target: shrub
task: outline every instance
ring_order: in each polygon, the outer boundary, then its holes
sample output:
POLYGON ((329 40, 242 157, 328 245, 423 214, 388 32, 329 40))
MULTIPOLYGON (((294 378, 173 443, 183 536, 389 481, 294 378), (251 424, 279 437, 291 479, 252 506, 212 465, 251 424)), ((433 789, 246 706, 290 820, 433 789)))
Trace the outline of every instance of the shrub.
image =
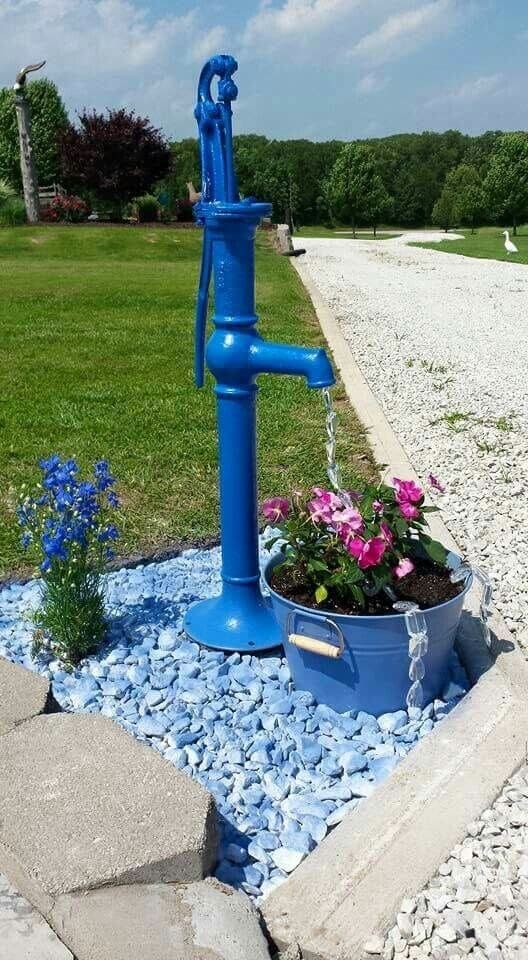
POLYGON ((194 218, 193 213, 193 203, 187 198, 182 198, 177 201, 177 222, 192 222, 194 218))
POLYGON ((0 177, 0 206, 7 200, 12 198, 12 197, 16 196, 16 192, 12 186, 7 179, 0 177))
POLYGON ((79 197, 74 195, 57 195, 51 199, 50 205, 42 209, 41 219, 48 222, 64 222, 77 223, 83 221, 88 216, 89 208, 85 201, 79 197))
POLYGON ((156 221, 159 219, 160 211, 160 204, 155 196, 147 194, 135 199, 135 207, 137 212, 138 222, 143 223, 156 221))
POLYGON ((120 536, 113 520, 113 515, 119 505, 108 463, 103 460, 94 465, 92 480, 82 480, 75 460, 64 461, 56 454, 40 462, 42 478, 35 495, 23 497, 18 506, 17 515, 22 532, 22 547, 32 550, 38 559, 42 576, 42 601, 34 616, 35 630, 33 652, 37 653, 46 648, 68 665, 75 665, 99 646, 105 636, 106 626, 101 575, 106 561, 113 556, 112 543, 120 536))
POLYGON ((78 125, 69 127, 58 140, 62 167, 61 180, 70 187, 83 193, 91 191, 97 199, 98 206, 104 203, 118 206, 121 212, 126 203, 152 189, 153 184, 163 178, 170 171, 172 156, 169 146, 160 131, 152 127, 149 120, 122 109, 107 111, 106 115, 84 110, 78 117, 78 125))
POLYGON ((0 226, 19 226, 24 224, 27 218, 25 205, 22 199, 16 196, 12 196, 0 202, 0 226))
POLYGON ((339 495, 316 486, 308 500, 297 493, 290 499, 275 497, 262 503, 262 513, 266 519, 281 530, 281 535, 270 542, 280 540, 284 559, 283 566, 293 568, 318 604, 323 606, 327 599, 334 603, 354 601, 360 608, 365 608, 369 599, 384 590, 394 588, 402 578, 414 570, 416 560, 425 555, 431 562, 445 566, 447 559, 446 549, 427 534, 426 514, 437 508, 424 506, 424 491, 415 483, 394 478, 392 487, 384 484, 366 485, 362 491, 339 495))

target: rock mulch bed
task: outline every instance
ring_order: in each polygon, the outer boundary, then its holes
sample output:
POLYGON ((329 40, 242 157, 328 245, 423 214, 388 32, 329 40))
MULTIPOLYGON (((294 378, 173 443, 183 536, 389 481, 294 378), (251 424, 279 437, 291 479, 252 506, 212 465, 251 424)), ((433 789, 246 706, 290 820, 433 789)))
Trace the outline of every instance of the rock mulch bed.
POLYGON ((528 648, 528 548, 525 531, 528 514, 528 395, 526 389, 528 342, 519 332, 528 295, 528 269, 520 264, 473 259, 409 246, 407 242, 443 238, 442 234, 421 233, 377 243, 328 239, 301 239, 307 250, 302 262, 338 319, 350 349, 420 476, 425 480, 430 471, 444 482, 448 490, 439 500, 447 526, 470 560, 484 566, 494 582, 497 604, 512 631, 528 648))
POLYGON ((341 715, 315 703, 310 693, 293 690, 286 661, 281 655, 254 657, 202 649, 183 635, 182 619, 187 606, 199 596, 215 595, 219 588, 220 551, 206 551, 190 550, 172 560, 110 573, 107 578, 107 604, 111 622, 111 644, 97 657, 93 657, 69 674, 56 661, 30 659, 31 625, 27 616, 38 601, 39 583, 12 584, 0 593, 0 654, 51 678, 54 696, 64 710, 97 713, 113 718, 137 738, 144 740, 176 766, 198 780, 213 794, 220 812, 223 837, 217 877, 258 899, 283 881, 318 843, 388 775, 401 758, 449 712, 464 693, 465 675, 456 661, 443 699, 418 709, 374 717, 364 713, 341 715))
POLYGON ((439 960, 466 956, 475 960, 528 960, 528 767, 524 767, 507 784, 492 808, 485 810, 479 820, 469 825, 468 837, 454 848, 449 859, 440 866, 436 875, 418 897, 403 901, 394 926, 385 942, 375 937, 365 945, 365 957, 383 956, 383 960, 425 960, 429 957, 439 960))

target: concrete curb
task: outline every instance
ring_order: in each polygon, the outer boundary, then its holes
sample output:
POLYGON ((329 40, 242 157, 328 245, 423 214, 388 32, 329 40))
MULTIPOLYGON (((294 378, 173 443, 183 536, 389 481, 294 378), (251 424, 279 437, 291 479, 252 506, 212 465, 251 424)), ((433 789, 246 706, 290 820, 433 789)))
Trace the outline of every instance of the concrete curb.
MULTIPOLYGON (((478 620, 468 611, 464 616, 459 643, 460 654, 474 687, 448 718, 414 749, 373 797, 363 804, 360 818, 351 813, 281 887, 264 902, 262 911, 272 939, 281 947, 293 942, 299 943, 305 960, 342 960, 360 957, 364 941, 373 934, 383 934, 391 925, 402 898, 418 893, 456 844, 465 836, 467 824, 495 800, 505 781, 526 758, 528 737, 528 666, 501 617, 495 613, 491 624, 494 635, 491 650, 484 645, 478 620)), ((324 334, 331 349, 348 396, 367 431, 377 460, 388 468, 386 472, 415 476, 411 463, 359 369, 331 311, 323 301, 302 264, 293 264, 311 297, 324 334)), ((434 535, 455 551, 458 546, 439 517, 434 517, 434 535)), ((476 600, 474 592, 469 603, 474 607, 476 600)))
POLYGON ((216 811, 212 795, 143 743, 138 742, 111 720, 98 714, 56 714, 32 718, 0 737, 0 869, 41 913, 48 917, 57 899, 62 895, 114 885, 160 883, 184 883, 200 880, 210 872, 216 859, 217 834, 216 811))
POLYGON ((18 665, 0 657, 0 736, 8 733, 19 725, 41 714, 57 713, 60 709, 54 699, 49 681, 42 677, 18 665))

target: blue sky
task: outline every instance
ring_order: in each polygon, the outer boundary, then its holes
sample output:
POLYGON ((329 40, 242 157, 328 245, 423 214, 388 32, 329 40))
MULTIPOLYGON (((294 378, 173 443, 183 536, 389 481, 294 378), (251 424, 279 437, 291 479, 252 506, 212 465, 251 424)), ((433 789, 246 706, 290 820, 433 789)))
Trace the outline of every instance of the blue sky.
POLYGON ((56 81, 69 109, 124 105, 148 116, 171 137, 194 135, 193 107, 197 77, 203 60, 216 51, 232 53, 239 61, 236 132, 260 132, 272 137, 351 138, 427 129, 440 130, 455 127, 474 134, 489 129, 528 129, 528 0, 196 0, 0 0, 0 85, 11 84, 19 66, 47 57, 46 74, 56 81))

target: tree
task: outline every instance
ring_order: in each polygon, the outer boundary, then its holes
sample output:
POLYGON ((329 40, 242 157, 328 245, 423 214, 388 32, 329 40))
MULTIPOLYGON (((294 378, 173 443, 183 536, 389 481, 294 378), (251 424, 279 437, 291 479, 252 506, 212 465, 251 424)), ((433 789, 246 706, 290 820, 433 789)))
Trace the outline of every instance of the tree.
POLYGON ((342 151, 335 163, 329 178, 329 189, 332 205, 337 211, 342 219, 350 219, 355 237, 357 223, 362 220, 373 226, 375 232, 377 225, 383 217, 387 216, 392 206, 392 202, 381 177, 375 152, 371 146, 366 144, 350 143, 342 151))
POLYGON ((446 233, 454 225, 455 219, 455 205, 454 196, 451 190, 444 187, 444 189, 434 205, 431 217, 432 223, 444 229, 446 233))
POLYGON ((171 151, 161 132, 151 126, 150 121, 124 109, 106 111, 106 115, 85 111, 78 115, 78 126, 70 125, 60 138, 59 143, 62 177, 66 185, 77 191, 92 194, 101 202, 122 212, 123 206, 132 199, 149 192, 153 184, 164 177, 171 168, 171 151))
MULTIPOLYGON (((68 116, 62 100, 54 83, 47 79, 40 79, 26 83, 26 97, 30 108, 32 132, 32 144, 39 183, 48 184, 58 179, 59 165, 57 138, 65 130, 68 124, 68 116)), ((19 139, 16 119, 14 91, 9 88, 1 88, 0 93, 0 178, 6 178, 16 189, 21 190, 19 139)))
POLYGON ((507 218, 512 223, 514 236, 517 232, 517 225, 528 212, 528 136, 524 133, 507 133, 501 137, 491 158, 484 188, 492 214, 498 218, 507 218))
POLYGON ((454 207, 454 218, 457 223, 467 224, 471 226, 471 232, 475 233, 476 224, 484 218, 486 211, 486 202, 481 178, 477 169, 469 164, 461 164, 447 176, 445 189, 449 190, 452 194, 454 207))
POLYGON ((200 191, 200 160, 198 139, 194 137, 171 143, 172 160, 170 172, 156 186, 156 190, 166 195, 168 208, 175 212, 178 208, 178 204, 188 199, 188 192, 187 183, 192 182, 195 190, 200 191))

